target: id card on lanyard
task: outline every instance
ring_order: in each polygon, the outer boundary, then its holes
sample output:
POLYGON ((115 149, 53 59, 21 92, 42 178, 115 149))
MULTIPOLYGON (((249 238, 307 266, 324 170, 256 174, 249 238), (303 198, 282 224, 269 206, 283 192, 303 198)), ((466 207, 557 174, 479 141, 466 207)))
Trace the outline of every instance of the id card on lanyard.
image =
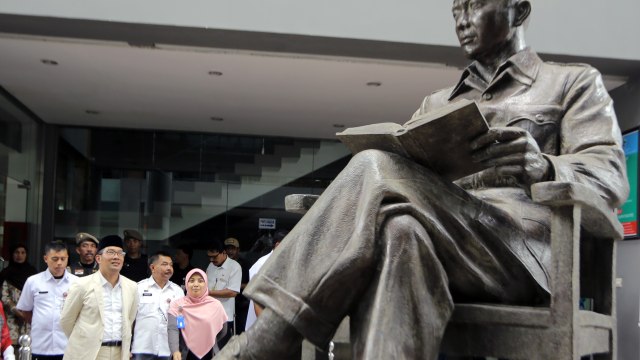
POLYGON ((180 306, 179 309, 179 313, 177 317, 176 318, 176 325, 177 329, 184 329, 185 327, 185 320, 183 315, 182 314, 182 306, 180 306))

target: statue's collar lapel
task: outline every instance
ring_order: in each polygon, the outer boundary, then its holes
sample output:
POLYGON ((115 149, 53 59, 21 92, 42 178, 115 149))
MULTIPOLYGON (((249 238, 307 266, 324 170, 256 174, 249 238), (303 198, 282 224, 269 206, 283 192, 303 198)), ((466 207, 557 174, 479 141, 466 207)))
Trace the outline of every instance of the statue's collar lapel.
POLYGON ((459 81, 453 89, 449 97, 449 101, 470 88, 483 92, 502 80, 506 76, 524 85, 529 86, 535 81, 542 61, 536 53, 528 47, 513 55, 498 67, 498 70, 490 83, 486 83, 478 74, 476 62, 471 63, 463 72, 459 81))

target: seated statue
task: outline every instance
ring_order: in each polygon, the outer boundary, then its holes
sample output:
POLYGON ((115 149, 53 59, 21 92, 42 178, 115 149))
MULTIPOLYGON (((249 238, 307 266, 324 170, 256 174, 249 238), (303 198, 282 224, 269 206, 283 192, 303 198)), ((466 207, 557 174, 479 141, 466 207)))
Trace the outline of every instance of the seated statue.
POLYGON ((423 100, 414 118, 461 99, 475 100, 491 129, 471 142, 474 160, 486 166, 484 170, 451 183, 431 170, 401 156, 373 149, 357 153, 292 231, 246 289, 244 294, 266 308, 251 329, 232 340, 215 359, 290 359, 304 337, 321 349, 325 349, 345 315, 351 318, 352 355, 356 359, 437 359, 440 342, 456 302, 480 302, 535 305, 549 303, 548 270, 550 266, 550 209, 531 200, 530 185, 545 181, 577 182, 594 189, 613 210, 624 202, 629 192, 620 132, 613 108, 598 71, 588 65, 545 63, 525 44, 523 26, 532 8, 529 0, 454 0, 452 10, 458 39, 466 56, 472 60, 455 86, 432 93, 423 100))

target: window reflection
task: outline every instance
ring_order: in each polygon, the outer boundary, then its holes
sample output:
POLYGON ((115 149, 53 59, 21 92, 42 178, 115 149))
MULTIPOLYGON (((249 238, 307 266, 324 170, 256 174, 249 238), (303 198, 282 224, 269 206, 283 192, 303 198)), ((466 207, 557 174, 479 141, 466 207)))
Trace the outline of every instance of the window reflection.
POLYGON ((278 228, 292 228, 299 219, 299 215, 284 212, 284 196, 293 193, 321 193, 343 167, 350 157, 346 148, 336 141, 233 135, 89 128, 62 128, 57 162, 56 203, 60 205, 56 213, 56 237, 70 239, 77 231, 86 231, 97 235, 118 234, 125 228, 141 229, 150 248, 187 243, 204 250, 213 238, 222 239, 231 235, 242 240, 242 246, 249 248, 265 231, 258 229, 258 218, 276 218, 278 228))

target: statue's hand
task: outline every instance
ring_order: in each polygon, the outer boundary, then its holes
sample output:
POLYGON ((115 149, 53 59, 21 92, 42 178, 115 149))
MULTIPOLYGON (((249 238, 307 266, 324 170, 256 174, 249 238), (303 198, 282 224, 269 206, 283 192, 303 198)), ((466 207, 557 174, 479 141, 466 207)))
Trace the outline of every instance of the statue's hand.
POLYGON ((473 159, 494 170, 497 177, 512 176, 516 178, 522 183, 528 185, 547 180, 549 176, 550 164, 542 155, 536 142, 527 130, 516 127, 495 127, 472 141, 473 159))

